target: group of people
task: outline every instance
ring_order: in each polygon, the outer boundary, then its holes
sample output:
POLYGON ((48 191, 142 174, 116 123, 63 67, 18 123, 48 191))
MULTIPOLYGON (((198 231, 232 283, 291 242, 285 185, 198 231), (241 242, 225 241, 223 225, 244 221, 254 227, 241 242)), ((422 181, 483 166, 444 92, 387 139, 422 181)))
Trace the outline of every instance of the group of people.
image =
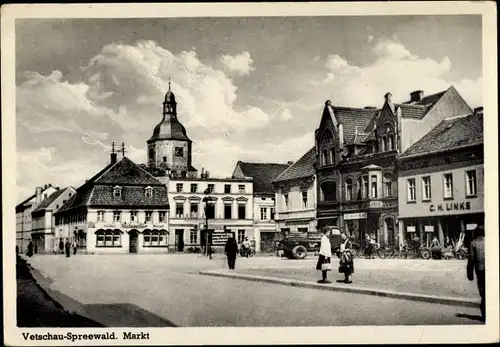
POLYGON ((59 244, 55 243, 54 246, 54 251, 53 249, 54 254, 63 254, 67 255, 65 256, 70 258, 71 250, 73 250, 73 255, 76 255, 77 251, 77 244, 75 240, 72 241, 74 242, 70 242, 67 238, 65 243, 62 239, 59 242, 59 244))
MULTIPOLYGON (((328 271, 332 270, 331 260, 332 254, 330 239, 331 229, 327 227, 322 229, 323 235, 320 242, 320 246, 319 255, 316 267, 317 270, 321 271, 322 275, 322 279, 319 280, 318 283, 332 283, 327 278, 328 271)), ((342 241, 340 245, 339 256, 340 258, 338 272, 344 274, 344 283, 352 283, 352 275, 354 272, 354 264, 352 252, 352 244, 346 234, 342 233, 341 235, 342 241)))

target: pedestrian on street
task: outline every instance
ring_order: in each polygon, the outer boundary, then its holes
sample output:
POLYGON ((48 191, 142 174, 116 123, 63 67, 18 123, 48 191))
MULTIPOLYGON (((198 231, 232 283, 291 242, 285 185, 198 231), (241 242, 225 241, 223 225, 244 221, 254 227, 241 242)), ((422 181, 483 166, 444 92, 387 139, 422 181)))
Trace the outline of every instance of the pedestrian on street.
POLYGON ((316 269, 322 272, 322 279, 317 282, 319 283, 330 283, 332 282, 327 280, 327 275, 328 271, 331 271, 331 244, 329 238, 332 230, 328 227, 324 227, 322 230, 323 235, 320 242, 320 248, 318 260, 316 267, 316 269))
POLYGON ((475 271, 479 293, 481 300, 480 308, 483 321, 485 321, 486 316, 485 311, 486 306, 485 305, 485 269, 484 238, 484 227, 480 226, 474 230, 473 240, 470 245, 469 256, 467 266, 467 277, 469 281, 474 281, 474 273, 475 271))
POLYGON ((235 268, 235 264, 236 258, 238 251, 238 245, 235 239, 236 238, 230 237, 227 241, 225 247, 225 253, 227 257, 229 269, 234 270, 235 268))
POLYGON ((62 237, 59 242, 59 250, 60 254, 64 254, 64 243, 62 239, 62 237))
POLYGON ((33 256, 33 244, 31 240, 28 245, 27 252, 27 256, 29 257, 33 256))
POLYGON ((69 241, 70 240, 66 240, 65 249, 66 253, 66 257, 70 257, 71 249, 71 245, 69 241))
POLYGON ((58 254, 59 252, 59 247, 57 243, 55 241, 54 243, 53 252, 54 254, 58 254))
POLYGON ((352 283, 352 273, 354 273, 354 267, 352 253, 351 254, 352 245, 345 233, 341 233, 342 242, 340 246, 340 255, 339 272, 344 273, 345 277, 344 283, 352 283))
POLYGON ((76 240, 73 240, 72 246, 73 250, 73 255, 76 255, 77 251, 77 244, 76 240))

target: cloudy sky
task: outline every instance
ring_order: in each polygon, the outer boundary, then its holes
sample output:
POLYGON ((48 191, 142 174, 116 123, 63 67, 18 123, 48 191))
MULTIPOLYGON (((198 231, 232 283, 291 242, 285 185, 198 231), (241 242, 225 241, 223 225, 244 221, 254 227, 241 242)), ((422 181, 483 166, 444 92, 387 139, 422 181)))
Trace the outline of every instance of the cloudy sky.
POLYGON ((229 177, 237 160, 281 163, 297 159, 314 145, 314 131, 319 122, 324 102, 329 98, 335 105, 354 106, 382 106, 384 93, 391 91, 395 101, 406 101, 410 92, 421 88, 427 95, 454 85, 472 107, 481 106, 482 52, 480 16, 411 16, 347 17, 328 17, 112 19, 16 20, 16 134, 18 165, 18 201, 33 193, 35 186, 50 183, 61 186, 71 185, 78 186, 108 163, 111 141, 125 142, 129 157, 138 163, 146 162, 146 141, 161 118, 161 106, 170 76, 178 104, 178 118, 186 127, 193 144, 193 161, 198 170, 209 169, 213 176, 229 177))

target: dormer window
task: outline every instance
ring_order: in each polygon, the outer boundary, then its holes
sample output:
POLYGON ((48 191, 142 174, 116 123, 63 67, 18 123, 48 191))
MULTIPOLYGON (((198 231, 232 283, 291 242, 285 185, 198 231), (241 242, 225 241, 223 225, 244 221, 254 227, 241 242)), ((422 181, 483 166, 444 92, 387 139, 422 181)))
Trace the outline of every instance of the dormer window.
POLYGON ((115 186, 113 189, 113 196, 116 197, 121 197, 122 195, 122 188, 118 186, 115 186))
POLYGON ((153 196, 153 188, 148 186, 148 187, 145 188, 145 194, 146 198, 152 198, 153 196))

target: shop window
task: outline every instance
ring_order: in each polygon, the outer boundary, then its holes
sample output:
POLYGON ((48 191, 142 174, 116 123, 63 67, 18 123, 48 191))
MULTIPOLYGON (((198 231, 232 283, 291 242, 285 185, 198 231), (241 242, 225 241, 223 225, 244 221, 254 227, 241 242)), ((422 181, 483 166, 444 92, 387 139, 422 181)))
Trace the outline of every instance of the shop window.
POLYGON ((469 170, 471 171, 466 171, 467 188, 466 192, 467 196, 473 196, 477 195, 477 185, 476 170, 469 170))
POLYGON ((353 183, 351 178, 347 178, 345 182, 345 187, 346 201, 348 201, 352 200, 353 190, 353 183))
POLYGON ((430 201, 431 199, 431 177, 429 176, 424 176, 426 177, 422 177, 422 200, 425 201, 430 201))
POLYGON ((96 246, 99 247, 121 247, 121 235, 120 231, 116 230, 115 231, 107 230, 109 231, 100 230, 96 232, 96 246))
POLYGON ((143 246, 146 247, 157 247, 166 246, 167 244, 167 233, 163 231, 158 231, 155 230, 151 231, 145 231, 144 234, 144 241, 143 246))
POLYGON ((443 175, 444 185, 444 197, 445 199, 449 199, 453 198, 453 177, 451 173, 449 173, 443 175))
POLYGON ((242 204, 239 204, 238 207, 238 219, 245 219, 246 217, 246 205, 242 204))
POLYGON ((407 201, 410 202, 415 202, 416 200, 416 188, 415 179, 413 178, 407 180, 407 201))
POLYGON ((232 204, 225 204, 224 207, 224 219, 232 219, 232 204))

